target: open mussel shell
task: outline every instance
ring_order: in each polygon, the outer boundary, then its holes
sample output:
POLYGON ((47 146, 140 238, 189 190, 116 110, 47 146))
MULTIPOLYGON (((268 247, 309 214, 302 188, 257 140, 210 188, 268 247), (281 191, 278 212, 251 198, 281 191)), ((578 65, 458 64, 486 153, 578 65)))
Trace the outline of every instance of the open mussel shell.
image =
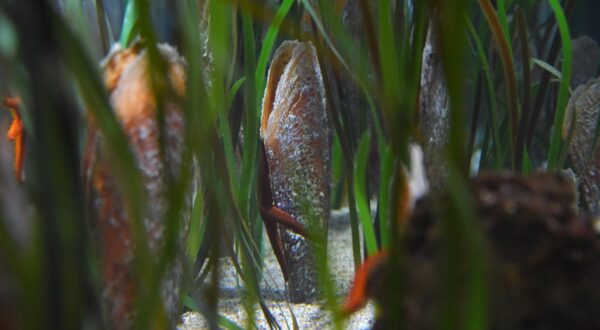
MULTIPOLYGON (((312 232, 318 232, 326 237, 329 207, 330 155, 330 132, 326 108, 325 90, 316 50, 310 42, 286 41, 276 50, 269 72, 263 104, 260 133, 264 143, 270 175, 270 180, 274 202, 276 206, 286 211, 312 232)), ((310 244, 305 238, 282 229, 281 231, 286 262, 290 271, 289 280, 290 297, 293 302, 313 301, 318 298, 316 272, 313 253, 310 244)))

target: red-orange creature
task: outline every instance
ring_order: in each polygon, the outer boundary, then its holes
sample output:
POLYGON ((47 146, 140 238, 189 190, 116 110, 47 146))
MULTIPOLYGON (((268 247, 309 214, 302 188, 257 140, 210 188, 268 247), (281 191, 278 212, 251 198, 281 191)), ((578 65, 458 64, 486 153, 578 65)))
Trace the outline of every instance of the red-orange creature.
POLYGON ((349 315, 357 311, 365 305, 370 298, 374 298, 377 293, 372 282, 378 280, 387 263, 389 256, 389 251, 380 251, 366 259, 356 272, 354 282, 350 291, 342 308, 342 313, 345 315, 349 315))
MULTIPOLYGON (((382 299, 387 274, 389 271, 390 255, 390 251, 384 249, 368 257, 360 267, 356 271, 354 281, 351 288, 341 309, 342 315, 349 316, 365 306, 368 300, 372 299, 377 302, 382 299)), ((396 211, 399 227, 405 227, 412 211, 411 201, 416 193, 411 191, 411 186, 407 178, 399 188, 400 192, 398 196, 396 211)), ((377 328, 378 322, 377 320, 374 328, 377 328)), ((421 194, 417 192, 417 196, 421 194)))
POLYGON ((22 182, 24 178, 24 173, 23 168, 24 164, 25 144, 25 140, 26 138, 23 121, 19 110, 20 104, 20 99, 17 97, 8 97, 3 100, 3 105, 11 111, 12 123, 7 133, 7 137, 9 140, 14 142, 14 170, 17 181, 22 182))

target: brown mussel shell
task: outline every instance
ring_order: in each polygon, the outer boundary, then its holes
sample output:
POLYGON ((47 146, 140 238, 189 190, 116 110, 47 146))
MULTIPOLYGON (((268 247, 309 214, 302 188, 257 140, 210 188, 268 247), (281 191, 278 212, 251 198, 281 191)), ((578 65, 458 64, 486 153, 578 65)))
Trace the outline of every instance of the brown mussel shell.
MULTIPOLYGON (((269 72, 263 104, 260 133, 264 143, 270 174, 270 180, 274 202, 276 206, 287 212, 305 226, 311 232, 318 232, 326 238, 329 211, 330 151, 330 133, 326 107, 325 90, 316 51, 311 42, 286 41, 276 50, 269 72)), ((318 298, 317 277, 311 245, 305 238, 281 229, 285 257, 289 271, 289 287, 291 300, 295 302, 314 301, 318 298)))
MULTIPOLYGON (((151 252, 158 255, 164 242, 166 203, 165 197, 167 176, 175 175, 181 161, 184 130, 183 114, 178 101, 185 93, 185 62, 175 49, 167 45, 158 45, 158 51, 167 65, 165 78, 170 92, 164 101, 165 159, 160 156, 159 127, 156 116, 156 100, 149 79, 148 53, 140 43, 126 49, 114 48, 102 64, 105 83, 114 113, 124 132, 141 175, 146 208, 143 217, 147 235, 146 240, 151 252)), ((84 152, 83 172, 89 213, 99 259, 102 278, 102 302, 107 314, 107 326, 112 329, 131 329, 135 313, 135 302, 138 297, 134 261, 135 251, 131 220, 128 216, 124 196, 107 153, 103 135, 96 127, 93 118, 89 120, 88 135, 84 152)), ((165 310, 171 326, 175 325, 179 310, 179 288, 181 280, 181 264, 176 260, 163 278, 161 290, 165 310)))

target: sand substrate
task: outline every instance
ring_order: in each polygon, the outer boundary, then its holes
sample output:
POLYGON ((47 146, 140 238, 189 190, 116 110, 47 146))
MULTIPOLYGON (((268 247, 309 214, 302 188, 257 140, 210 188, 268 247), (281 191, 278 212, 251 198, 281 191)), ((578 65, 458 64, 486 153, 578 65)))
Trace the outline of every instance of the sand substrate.
MULTIPOLYGON (((281 272, 268 241, 264 240, 266 258, 263 281, 261 287, 267 305, 283 329, 293 329, 293 323, 291 313, 295 315, 300 329, 328 329, 333 327, 330 313, 324 310, 321 304, 293 304, 287 303, 285 286, 281 272)), ((329 267, 336 285, 336 290, 342 302, 350 288, 354 274, 353 267, 350 224, 347 210, 332 211, 330 222, 328 242, 329 267)), ((241 299, 240 294, 244 289, 229 258, 222 258, 220 262, 219 302, 218 313, 244 328, 247 317, 241 299)), ((374 309, 373 305, 368 305, 345 322, 344 329, 368 329, 373 325, 374 309)), ((178 330, 190 330, 205 329, 209 327, 202 314, 194 312, 188 312, 182 315, 182 323, 178 326, 178 330)), ((256 327, 260 329, 269 329, 263 314, 257 306, 255 311, 256 327)))

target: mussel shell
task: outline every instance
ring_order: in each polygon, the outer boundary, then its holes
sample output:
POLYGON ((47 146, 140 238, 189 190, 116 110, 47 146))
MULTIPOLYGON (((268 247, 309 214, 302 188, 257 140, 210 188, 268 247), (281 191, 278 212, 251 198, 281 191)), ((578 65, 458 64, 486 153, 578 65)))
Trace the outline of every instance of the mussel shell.
MULTIPOLYGON (((171 46, 159 45, 159 53, 168 65, 165 77, 170 93, 164 101, 165 161, 161 157, 159 138, 159 126, 156 117, 156 101, 149 79, 149 66, 146 51, 139 43, 127 49, 114 48, 103 62, 104 80, 115 115, 124 132, 142 178, 145 206, 143 217, 147 236, 146 240, 151 252, 158 255, 164 243, 167 177, 176 175, 180 165, 183 147, 184 119, 178 100, 185 92, 185 62, 171 46)), ((102 278, 102 301, 107 313, 107 325, 114 329, 128 329, 132 326, 138 289, 134 266, 135 248, 131 220, 128 215, 124 195, 107 152, 103 134, 99 131, 92 117, 89 121, 88 134, 84 152, 83 174, 92 229, 98 253, 102 278)), ((163 279, 161 290, 165 310, 173 327, 178 317, 179 308, 179 288, 181 280, 181 263, 176 260, 163 279)), ((187 225, 182 223, 182 237, 187 225)), ((184 223, 189 220, 186 216, 182 216, 184 223)))
POLYGON ((586 205, 586 209, 596 215, 600 215, 600 154, 597 141, 598 120, 600 105, 600 79, 593 79, 586 84, 580 86, 575 90, 570 99, 567 107, 562 129, 563 139, 571 139, 569 147, 569 151, 570 159, 577 177, 579 186, 582 193, 581 197, 586 205))
MULTIPOLYGON (((261 123, 261 134, 267 155, 273 199, 276 205, 290 214, 311 231, 326 234, 329 211, 330 151, 330 132, 326 108, 325 90, 316 51, 312 44, 295 41, 285 41, 276 51, 269 73, 263 104, 261 123)), ((290 271, 289 278, 291 301, 314 301, 318 296, 313 255, 309 242, 295 234, 282 230, 285 257, 290 271)))

